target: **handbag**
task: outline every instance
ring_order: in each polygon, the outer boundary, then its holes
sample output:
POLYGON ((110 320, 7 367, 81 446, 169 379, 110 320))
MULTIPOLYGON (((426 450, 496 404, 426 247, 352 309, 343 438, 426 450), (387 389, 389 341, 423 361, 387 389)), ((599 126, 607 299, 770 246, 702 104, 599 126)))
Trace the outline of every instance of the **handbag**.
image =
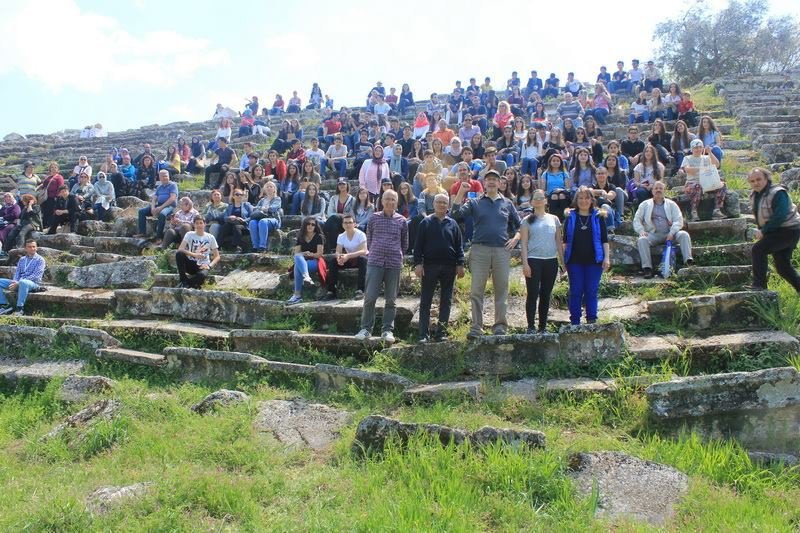
POLYGON ((260 209, 255 209, 257 210, 253 210, 249 218, 252 220, 260 220, 267 217, 269 215, 264 211, 260 209))
POLYGON ((718 169, 708 161, 708 165, 705 160, 700 168, 698 180, 704 193, 707 192, 718 190, 723 186, 718 169))

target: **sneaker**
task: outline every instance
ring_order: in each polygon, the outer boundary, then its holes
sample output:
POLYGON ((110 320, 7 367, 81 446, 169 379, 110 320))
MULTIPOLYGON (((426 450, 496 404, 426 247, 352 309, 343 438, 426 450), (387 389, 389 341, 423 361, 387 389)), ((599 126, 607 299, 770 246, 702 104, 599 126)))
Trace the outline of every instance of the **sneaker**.
POLYGON ((714 209, 711 216, 713 220, 719 220, 727 218, 721 211, 720 209, 714 209))
POLYGON ((357 290, 354 295, 354 299, 363 299, 364 295, 364 291, 360 290, 357 290))
POLYGON ((654 276, 652 268, 645 268, 644 271, 643 277, 646 279, 652 279, 654 276))
POLYGON ((493 335, 497 336, 506 335, 506 329, 503 327, 497 327, 493 329, 493 335))
POLYGON ((309 277, 308 276, 303 279, 303 286, 306 287, 314 287, 315 285, 314 281, 309 277))
POLYGON ((535 329, 530 327, 526 329, 526 335, 532 335, 537 333, 535 329))
POLYGON ((0 250, 0 258, 5 258, 9 257, 9 254, 4 250, 0 250))
POLYGON ((15 310, 11 307, 5 306, 4 307, 0 307, 0 315, 5 315, 10 314, 15 310))
POLYGON ((293 295, 287 302, 287 305, 292 305, 297 304, 302 302, 302 297, 297 295, 293 295))
POLYGON ((750 284, 752 285, 747 285, 743 286, 744 291, 745 290, 752 291, 766 291, 767 289, 768 288, 758 285, 750 284))
POLYGON ((695 209, 691 213, 689 221, 692 222, 696 222, 700 220, 698 213, 695 209))
POLYGON ((685 260, 685 265, 688 267, 693 267, 695 264, 694 260, 692 258, 685 260))
POLYGON ((323 296, 324 297, 320 300, 325 301, 330 301, 338 299, 337 295, 333 292, 329 291, 323 296))
POLYGON ((447 341, 448 339, 445 329, 440 327, 434 334, 432 339, 436 342, 440 342, 447 341))
POLYGON ((13 312, 13 316, 24 316, 25 314, 23 309, 22 308, 18 308, 13 312))
POLYGON ((381 337, 382 341, 389 344, 393 344, 395 342, 395 338, 392 331, 387 331, 383 333, 381 337))
POLYGON ((425 344, 429 342, 429 338, 426 336, 422 336, 418 338, 417 342, 420 344, 425 344))
POLYGON ((361 329, 355 336, 356 341, 357 340, 362 340, 362 341, 367 339, 371 336, 369 331, 365 329, 361 329))
POLYGON ((470 331, 467 335, 467 340, 473 341, 478 339, 482 336, 481 332, 470 331))

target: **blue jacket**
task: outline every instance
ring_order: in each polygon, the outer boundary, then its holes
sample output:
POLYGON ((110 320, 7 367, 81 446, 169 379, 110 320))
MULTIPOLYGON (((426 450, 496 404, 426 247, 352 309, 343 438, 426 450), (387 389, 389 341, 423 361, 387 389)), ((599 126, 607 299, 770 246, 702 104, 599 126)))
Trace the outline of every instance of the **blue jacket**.
MULTIPOLYGON (((596 262, 601 263, 604 259, 604 250, 601 241, 601 234, 599 210, 594 209, 590 218, 592 226, 592 236, 596 262)), ((566 237, 566 245, 564 255, 564 262, 568 264, 571 253, 574 234, 578 223, 577 219, 578 215, 577 209, 572 209, 565 221, 566 237)))
MULTIPOLYGON (((248 221, 249 221, 253 210, 253 206, 248 202, 243 202, 241 206, 241 210, 242 216, 240 217, 248 221)), ((234 205, 231 202, 228 206, 225 212, 225 219, 233 214, 234 205)))

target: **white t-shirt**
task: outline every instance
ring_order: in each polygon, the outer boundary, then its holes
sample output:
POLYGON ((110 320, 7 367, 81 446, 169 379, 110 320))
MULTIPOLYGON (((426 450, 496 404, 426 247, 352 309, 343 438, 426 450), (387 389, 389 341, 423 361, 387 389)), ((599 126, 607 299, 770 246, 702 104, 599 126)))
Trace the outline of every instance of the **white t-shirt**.
POLYGON ((362 243, 366 243, 367 239, 366 234, 362 231, 356 228, 352 239, 348 239, 346 231, 338 235, 337 241, 337 245, 341 245, 345 253, 352 253, 359 249, 359 248, 362 243))
POLYGON ((212 234, 205 232, 201 237, 195 231, 188 231, 183 238, 183 242, 187 243, 187 250, 195 254, 199 252, 203 254, 203 258, 197 259, 190 257, 191 260, 195 261, 199 265, 205 265, 210 264, 210 258, 211 252, 218 249, 218 245, 215 238, 212 234))

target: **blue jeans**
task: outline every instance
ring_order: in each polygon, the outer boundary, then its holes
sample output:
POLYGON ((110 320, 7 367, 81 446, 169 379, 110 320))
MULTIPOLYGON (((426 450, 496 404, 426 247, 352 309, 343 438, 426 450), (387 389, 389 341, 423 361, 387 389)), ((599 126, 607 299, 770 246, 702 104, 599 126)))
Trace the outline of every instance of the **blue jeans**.
POLYGON ((645 123, 650 121, 650 115, 649 110, 645 110, 641 115, 637 115, 633 113, 630 113, 629 118, 629 124, 640 123, 645 123))
POLYGON ((608 84, 609 92, 613 93, 622 90, 629 93, 631 89, 631 85, 630 81, 612 81, 608 84))
POLYGON ((305 191, 299 191, 293 195, 292 200, 290 211, 290 215, 296 215, 300 214, 300 210, 302 202, 305 196, 305 191))
POLYGON ((587 321, 595 321, 597 317, 599 285, 602 273, 602 264, 585 265, 569 263, 567 267, 569 282, 569 303, 570 321, 572 325, 579 325, 584 304, 585 304, 587 321))
POLYGON ((347 163, 346 159, 339 159, 332 161, 326 161, 326 165, 330 164, 330 166, 338 172, 338 177, 346 177, 347 163))
MULTIPOLYGON (((19 280, 17 290, 17 308, 23 308, 25 304, 29 291, 38 287, 39 285, 29 280, 19 280)), ((3 291, 9 287, 13 281, 9 279, 0 279, 0 305, 7 305, 8 303, 4 292, 3 291)))
MULTIPOLYGON (((595 108, 597 109, 590 110, 591 114, 599 125, 606 125, 606 118, 609 114, 609 110, 604 108, 595 108)), ((586 115, 590 114, 587 111, 586 115)))
MULTIPOLYGON (((174 206, 170 206, 164 208, 158 215, 156 230, 156 238, 163 238, 165 224, 167 217, 175 210, 174 206)), ((140 234, 146 234, 146 218, 152 214, 151 206, 141 208, 138 212, 138 229, 140 234)))
POLYGON ((250 234, 252 247, 255 249, 267 249, 268 245, 269 233, 280 228, 280 223, 278 219, 270 218, 263 218, 259 220, 253 220, 251 219, 248 225, 250 234))
POLYGON ((711 151, 720 162, 722 161, 724 153, 722 149, 718 146, 711 146, 711 151))
POLYGON ((521 167, 521 174, 528 174, 532 176, 536 179, 537 174, 538 162, 538 158, 522 158, 521 167))
POLYGON ((616 186, 615 191, 616 194, 615 201, 614 213, 615 217, 615 226, 621 226, 623 214, 624 212, 625 198, 625 194, 622 188, 616 186))
POLYGON ((298 295, 302 293, 303 281, 306 276, 311 272, 317 272, 317 259, 307 259, 300 253, 294 255, 294 293, 298 295))
POLYGON ((499 157, 499 159, 506 162, 508 168, 513 167, 515 163, 515 155, 512 153, 508 153, 499 157))
POLYGON ((548 97, 558 98, 558 88, 548 87, 548 88, 544 88, 542 92, 542 98, 544 99, 548 97))
POLYGON ((95 203, 93 207, 96 215, 96 219, 100 221, 105 221, 105 217, 107 212, 108 211, 101 206, 103 205, 99 203, 95 203))

